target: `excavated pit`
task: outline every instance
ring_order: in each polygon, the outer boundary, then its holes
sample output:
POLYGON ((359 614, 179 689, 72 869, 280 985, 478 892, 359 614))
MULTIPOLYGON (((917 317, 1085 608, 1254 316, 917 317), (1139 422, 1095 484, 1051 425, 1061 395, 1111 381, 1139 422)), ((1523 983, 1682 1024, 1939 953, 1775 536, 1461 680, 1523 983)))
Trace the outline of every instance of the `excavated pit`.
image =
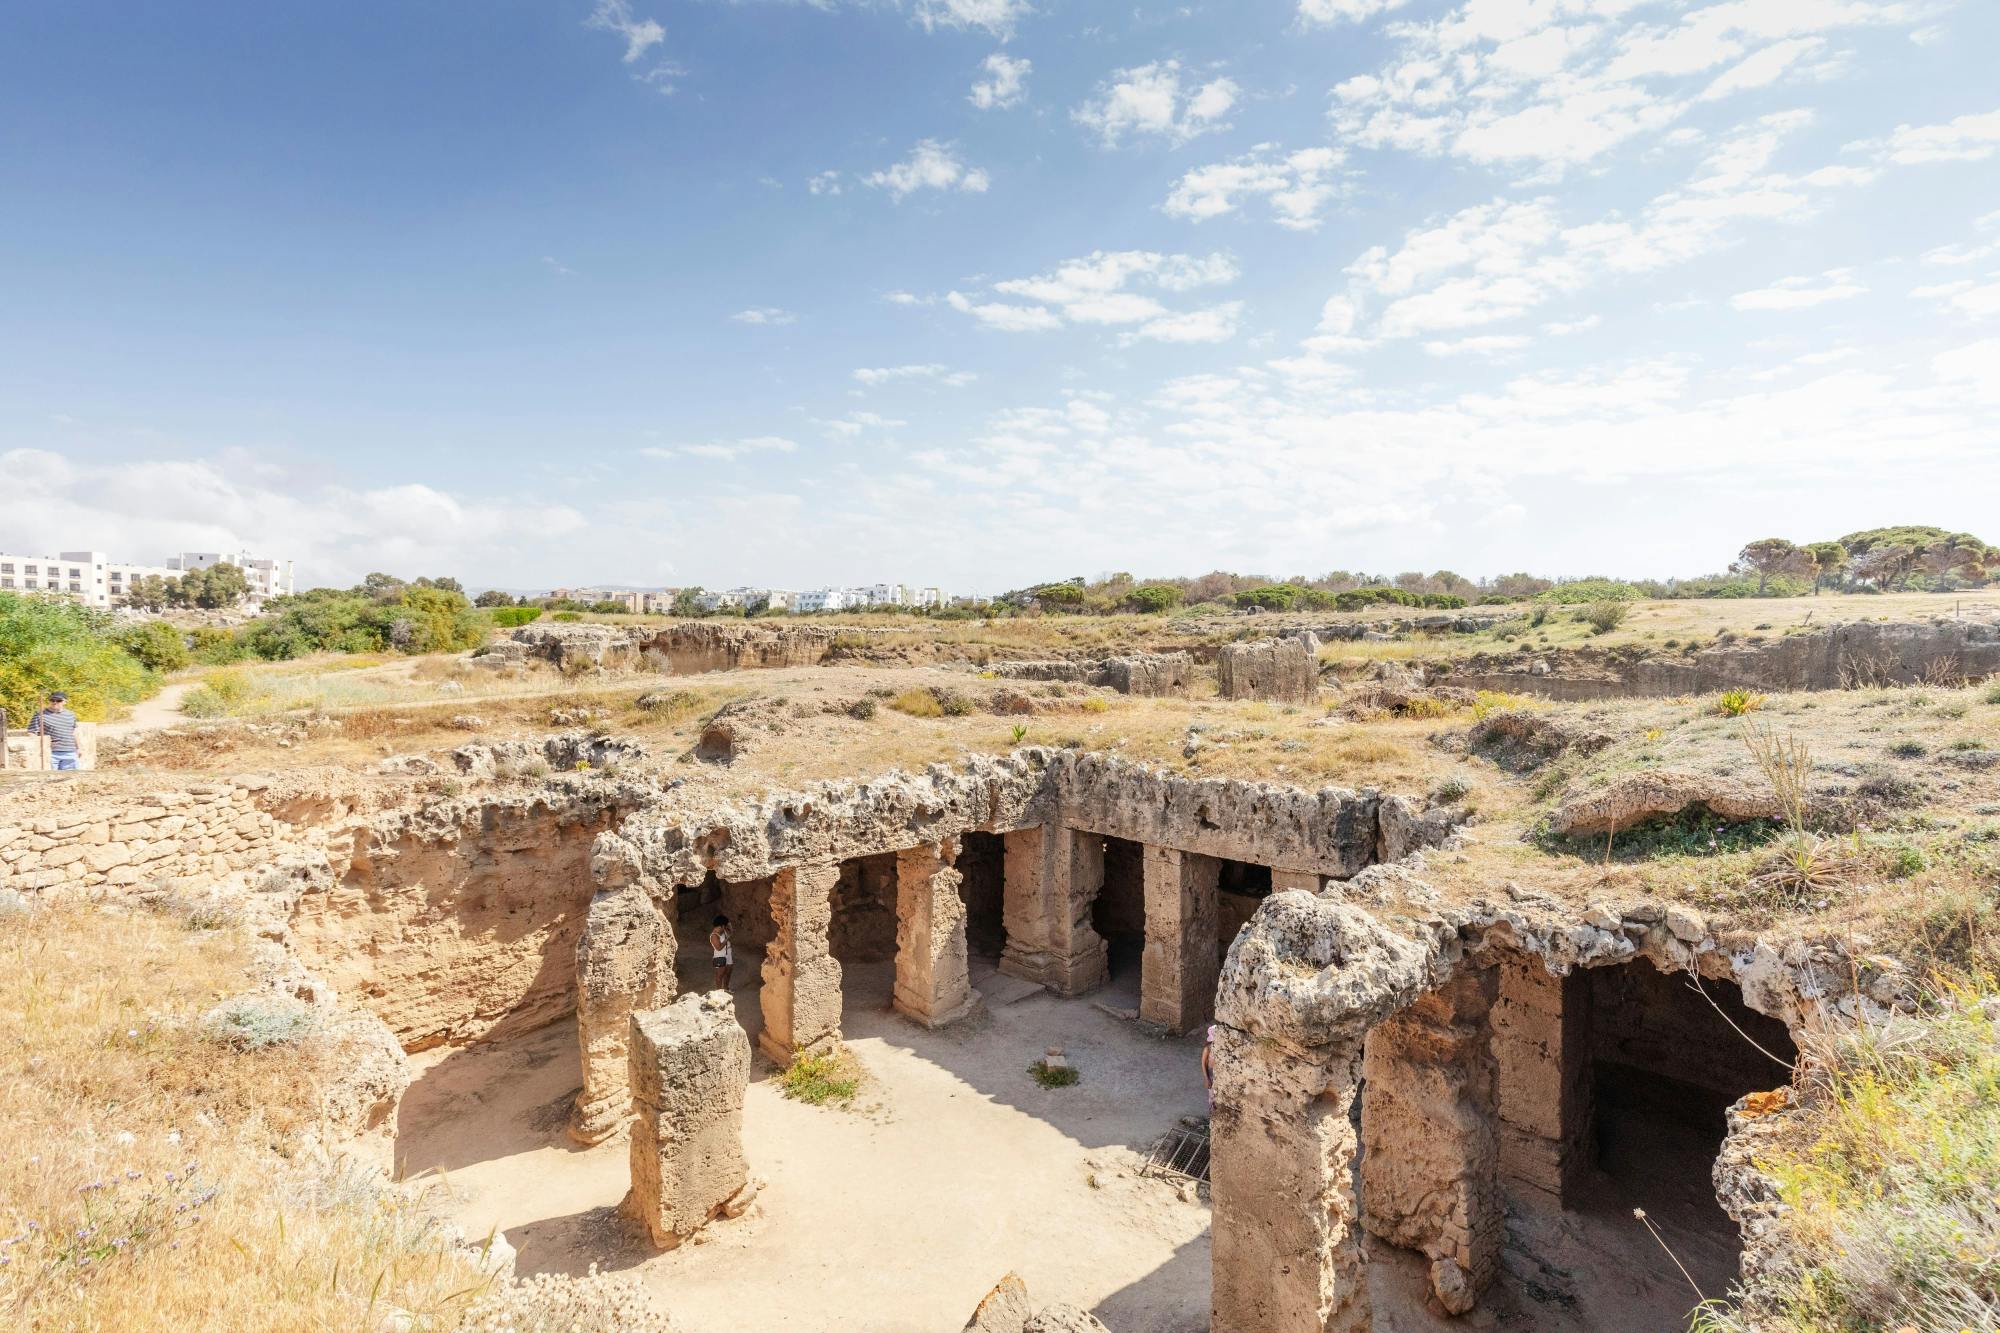
POLYGON ((1448 835, 1450 823, 1375 793, 1317 793, 1157 776, 1088 755, 835 785, 706 815, 580 780, 559 793, 459 801, 318 836, 323 868, 302 878, 291 941, 305 962, 373 1010, 418 1059, 397 1119, 396 1164, 407 1176, 441 1172, 453 1217, 478 1231, 497 1227, 522 1251, 525 1271, 639 1270, 690 1329, 782 1318, 793 1275, 838 1265, 827 1327, 931 1328, 978 1297, 933 1309, 897 1308, 892 1273, 872 1281, 864 1240, 907 1225, 910 1198, 936 1223, 911 1242, 943 1245, 970 1288, 1021 1262, 1024 1247, 1119 1331, 1289 1328, 1322 1299, 1268 1274, 1309 1276, 1336 1306, 1309 1314, 1315 1328, 1674 1327, 1694 1297, 1631 1209, 1641 1208, 1708 1295, 1736 1274, 1742 1244, 1711 1183, 1726 1110, 1744 1094, 1784 1085, 1804 1002, 1742 959, 1698 950, 1642 907, 1577 958, 1573 916, 1466 907, 1409 938, 1407 909, 1374 906, 1371 866, 1448 835), (763 1204, 719 1245, 655 1256, 617 1220, 626 1150, 618 1133, 580 1149, 565 1134, 593 1033, 579 1008, 579 945, 594 901, 636 877, 673 933, 671 977, 650 1005, 714 984, 706 932, 717 914, 730 916, 736 1017, 758 1048, 744 1125, 752 1171, 769 1178, 763 1204), (1217 1033, 1214 1211, 1156 1181, 1121 1180, 1160 1134, 1206 1110, 1197 1057, 1210 1022, 1217 1033), (867 1079, 861 1113, 804 1108, 783 1099, 772 1076, 794 1055, 846 1045, 867 1079), (1040 1090, 1021 1072, 1050 1045, 1065 1050, 1084 1078, 1075 1090, 1040 1090), (792 1212, 810 1199, 838 1200, 855 1236, 831 1237, 792 1212), (1323 957, 1302 918, 1338 909, 1345 936, 1323 957), (1131 1233, 1101 1266, 1087 1262, 1101 1237, 1131 1233), (1088 1219, 1022 1240, 1050 1216, 1088 1219))

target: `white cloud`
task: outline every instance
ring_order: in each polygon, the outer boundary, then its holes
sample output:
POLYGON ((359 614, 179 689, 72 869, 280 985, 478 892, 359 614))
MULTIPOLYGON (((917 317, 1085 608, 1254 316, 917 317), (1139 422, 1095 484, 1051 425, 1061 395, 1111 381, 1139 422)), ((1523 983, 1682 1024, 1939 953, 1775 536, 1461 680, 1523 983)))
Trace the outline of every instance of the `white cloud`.
POLYGON ((1382 13, 1400 8, 1407 0, 1299 0, 1298 10, 1301 21, 1310 24, 1329 24, 1341 22, 1360 22, 1382 13))
POLYGON ((1169 215, 1202 222, 1237 211, 1246 198, 1263 197, 1279 225, 1294 230, 1312 230, 1320 227, 1326 207, 1341 190, 1334 176, 1345 155, 1332 148, 1312 148, 1281 155, 1274 145, 1263 144, 1239 158, 1194 169, 1185 174, 1170 193, 1162 208, 1169 215))
POLYGON ((155 438, 150 458, 91 461, 69 444, 62 454, 31 448, 0 451, 0 471, 20 512, 9 514, 9 541, 28 551, 98 547, 121 559, 156 561, 175 551, 247 549, 294 561, 299 586, 352 586, 371 570, 476 578, 509 562, 526 531, 557 544, 572 542, 592 526, 583 513, 547 495, 472 499, 417 481, 373 488, 329 482, 316 466, 296 472, 268 456, 228 450, 213 456, 169 457, 155 438))
POLYGON ((894 198, 900 200, 919 190, 959 191, 969 193, 983 193, 989 188, 990 179, 984 170, 967 166, 959 157, 955 146, 926 138, 918 142, 907 159, 888 168, 872 173, 865 178, 868 185, 889 191, 894 198))
POLYGON ((775 307, 758 307, 739 311, 730 317, 733 322, 754 326, 784 326, 796 323, 798 317, 794 312, 775 307))
MULTIPOLYGON (((1625 209, 1582 223, 1566 219, 1556 196, 1479 204, 1407 233, 1397 247, 1374 246, 1348 266, 1349 289, 1337 297, 1346 328, 1321 330, 1329 339, 1426 337, 1502 323, 1620 275, 1644 273, 1697 258, 1730 242, 1739 227, 1755 222, 1800 222, 1820 209, 1826 191, 1769 167, 1786 138, 1811 124, 1809 116, 1782 113, 1762 118, 1718 144, 1685 183, 1629 213, 1625 209), (1379 311, 1365 328, 1362 316, 1379 311)), ((1313 351, 1351 350, 1353 343, 1321 340, 1306 344, 1313 351)))
POLYGON ((1026 0, 918 0, 914 18, 928 32, 941 27, 957 29, 982 29, 1003 40, 1011 37, 1018 22, 1034 12, 1026 0))
MULTIPOLYGON (((1824 35, 1848 27, 1905 22, 1911 15, 1904 4, 1847 0, 1691 0, 1672 23, 1647 22, 1661 7, 1636 0, 1464 0, 1439 18, 1390 27, 1397 48, 1379 69, 1347 79, 1334 89, 1333 122, 1343 137, 1360 146, 1458 158, 1520 170, 1541 180, 1596 161, 1628 140, 1668 132, 1698 101, 1723 99, 1797 74, 1824 72, 1824 35)), ((1332 1, 1327 15, 1368 7, 1332 1)))
POLYGON ((934 382, 947 387, 963 387, 976 381, 978 377, 974 372, 955 371, 942 364, 926 363, 874 368, 858 368, 853 373, 854 380, 865 385, 873 386, 900 381, 922 380, 934 382))
POLYGON ((669 460, 679 457, 728 462, 756 453, 794 453, 798 446, 788 438, 776 436, 756 436, 733 440, 702 443, 671 448, 645 448, 638 451, 642 456, 660 460, 669 460))
POLYGON ((991 287, 997 295, 1032 304, 997 302, 983 305, 956 291, 947 298, 952 307, 992 327, 1013 331, 1045 332, 1068 324, 1122 327, 1131 338, 1176 342, 1220 342, 1233 336, 1242 310, 1241 302, 1188 311, 1173 311, 1160 297, 1233 283, 1241 274, 1236 260, 1225 252, 1199 256, 1141 251, 1097 251, 1035 276, 996 282, 991 287))
POLYGON ((1012 108, 1025 100, 1026 80, 1032 69, 1032 63, 1025 58, 1015 59, 1000 52, 987 57, 982 66, 985 77, 975 82, 967 99, 976 107, 983 110, 1012 108))
POLYGON ((855 439, 870 431, 892 431, 909 425, 907 421, 888 418, 872 412, 854 412, 841 419, 816 422, 831 435, 843 439, 855 439))
POLYGON ((636 19, 627 0, 599 0, 586 24, 592 28, 616 33, 626 41, 625 62, 629 64, 637 62, 653 47, 664 41, 666 32, 661 24, 651 19, 636 19))
POLYGON ((1462 355, 1495 356, 1524 349, 1532 345, 1532 338, 1520 335, 1482 335, 1450 341, 1436 340, 1425 343, 1425 351, 1433 357, 1450 357, 1462 355))
POLYGON ((1004 303, 978 303, 954 290, 945 299, 954 310, 974 316, 981 324, 1006 332, 1046 332, 1063 327, 1060 318, 1042 307, 1013 305, 1004 303))
POLYGON ((1094 97, 1072 111, 1073 120, 1095 133, 1106 147, 1115 147, 1128 136, 1157 136, 1178 144, 1227 125, 1225 118, 1236 104, 1240 89, 1228 77, 1183 85, 1181 64, 1175 59, 1122 70, 1097 86, 1094 97))
POLYGON ((1850 299, 1865 294, 1868 289, 1854 281, 1849 270, 1835 270, 1816 278, 1806 277, 1786 278, 1765 288, 1737 293, 1729 302, 1738 311, 1785 311, 1811 308, 1832 302, 1850 299))
POLYGON ((935 303, 935 297, 921 296, 907 291, 893 290, 883 294, 882 300, 890 304, 909 307, 930 305, 935 303))
POLYGON ((1901 125, 1883 139, 1862 141, 1849 147, 1872 152, 1878 159, 1902 165, 1948 162, 1983 161, 2000 151, 2000 110, 1987 113, 1961 116, 1944 124, 1925 126, 1901 125))
POLYGON ((808 179, 807 186, 809 193, 815 196, 828 195, 839 195, 843 193, 842 176, 838 170, 827 170, 816 174, 808 179))
POLYGON ((1226 342, 1235 337, 1244 308, 1244 302, 1236 301, 1180 313, 1163 313, 1149 319, 1125 337, 1127 341, 1139 339, 1181 344, 1210 344, 1226 342))
POLYGON ((2000 275, 1989 275, 1986 281, 1971 279, 1916 288, 1910 294, 1915 298, 1935 301, 1963 315, 1976 319, 1984 319, 2000 316, 2000 275))

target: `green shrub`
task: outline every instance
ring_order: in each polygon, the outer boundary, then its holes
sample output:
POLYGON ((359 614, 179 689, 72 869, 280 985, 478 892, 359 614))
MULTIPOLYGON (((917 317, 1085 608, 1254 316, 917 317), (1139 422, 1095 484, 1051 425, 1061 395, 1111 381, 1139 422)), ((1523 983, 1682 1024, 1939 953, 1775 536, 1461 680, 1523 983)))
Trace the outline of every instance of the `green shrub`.
POLYGON ((242 636, 231 630, 200 625, 189 632, 190 657, 194 663, 211 666, 224 666, 243 660, 254 655, 242 636))
POLYGON ((1921 758, 1928 754, 1928 748, 1923 742, 1912 739, 1895 742, 1889 748, 1889 752, 1896 757, 1910 759, 1921 758))
POLYGON ((877 714, 878 706, 875 699, 864 697, 851 703, 846 710, 849 716, 857 720, 866 721, 872 720, 877 714))
POLYGON ((1982 697, 1984 703, 1992 705, 2000 705, 2000 681, 1989 685, 1982 697))
POLYGON ((241 1050, 258 1050, 299 1041, 316 1027, 315 1011, 303 1002, 276 995, 245 995, 226 1000, 203 1015, 199 1024, 201 1035, 207 1039, 241 1050))
POLYGON ((934 718, 942 716, 944 711, 942 705, 934 692, 924 688, 912 688, 896 695, 889 703, 890 708, 914 717, 934 718))
POLYGON ((537 607, 502 607, 491 610, 490 615, 494 625, 505 628, 519 627, 533 622, 543 614, 542 609, 537 607))
POLYGON ((1745 689, 1737 688, 1723 691, 1718 697, 1716 707, 1719 714, 1729 717, 1741 717, 1760 707, 1764 701, 1764 696, 1745 689))
POLYGON ((1028 1067, 1028 1072, 1037 1084, 1046 1089, 1062 1088, 1076 1085, 1080 1079, 1080 1072, 1072 1066, 1065 1065, 1051 1066, 1046 1059, 1036 1061, 1028 1067))
POLYGON ((1592 603, 1578 616, 1579 620, 1590 625, 1594 633, 1601 635, 1612 631, 1624 623, 1630 612, 1629 603, 1608 599, 1592 603))
POLYGON ((159 678, 120 643, 110 614, 68 602, 0 592, 0 707, 7 711, 10 727, 23 727, 52 690, 66 691, 71 709, 83 720, 104 720, 117 705, 136 702, 157 691, 159 678))
POLYGON ((1582 605, 1604 601, 1626 601, 1641 600, 1644 596, 1640 589, 1627 582, 1602 578, 1587 578, 1559 584, 1541 595, 1538 600, 1564 605, 1582 605))
POLYGON ((797 1055, 779 1078, 780 1090, 787 1098, 812 1105, 845 1104, 852 1101, 859 1091, 860 1079, 849 1056, 842 1050, 830 1053, 797 1055))
POLYGON ((1180 588, 1166 584, 1148 584, 1134 588, 1125 599, 1126 605, 1134 611, 1146 614, 1160 614, 1169 611, 1180 603, 1182 595, 1180 588))
POLYGON ((552 621, 564 623, 576 623, 581 621, 583 617, 580 613, 573 611, 560 611, 549 616, 552 621))
POLYGON ((157 672, 171 672, 189 665, 190 657, 187 644, 181 632, 167 622, 155 620, 128 627, 119 633, 118 640, 121 647, 148 669, 157 672))

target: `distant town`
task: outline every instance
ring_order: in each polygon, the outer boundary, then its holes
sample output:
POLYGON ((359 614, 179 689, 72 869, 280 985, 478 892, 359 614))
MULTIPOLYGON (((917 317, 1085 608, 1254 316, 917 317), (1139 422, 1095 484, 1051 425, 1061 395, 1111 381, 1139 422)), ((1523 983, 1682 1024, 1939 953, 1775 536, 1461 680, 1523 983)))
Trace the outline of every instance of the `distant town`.
POLYGON ((295 592, 293 561, 240 553, 184 552, 167 558, 158 565, 120 562, 100 551, 70 551, 51 556, 0 554, 0 591, 32 592, 63 597, 96 608, 122 607, 153 599, 162 586, 225 564, 237 568, 244 577, 239 599, 254 604, 295 592))
POLYGON ((548 600, 600 607, 614 603, 622 611, 643 614, 805 614, 885 608, 931 610, 949 606, 980 607, 989 604, 989 598, 974 596, 946 596, 941 589, 889 582, 857 587, 827 587, 806 591, 761 587, 740 587, 724 590, 689 588, 634 589, 585 587, 555 588, 548 595, 548 600))

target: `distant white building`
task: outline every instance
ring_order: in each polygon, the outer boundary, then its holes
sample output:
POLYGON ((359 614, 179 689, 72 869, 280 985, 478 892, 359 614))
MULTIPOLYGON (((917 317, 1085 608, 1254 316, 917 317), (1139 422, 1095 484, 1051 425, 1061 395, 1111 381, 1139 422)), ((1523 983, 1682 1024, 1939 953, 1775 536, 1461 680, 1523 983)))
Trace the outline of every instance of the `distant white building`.
POLYGON ((56 595, 99 608, 122 605, 131 587, 150 575, 172 580, 184 573, 227 561, 242 568, 248 584, 247 600, 257 603, 294 592, 293 562, 242 555, 226 556, 219 553, 185 553, 169 558, 163 565, 145 565, 112 561, 105 552, 71 551, 49 557, 0 553, 0 591, 56 595))

